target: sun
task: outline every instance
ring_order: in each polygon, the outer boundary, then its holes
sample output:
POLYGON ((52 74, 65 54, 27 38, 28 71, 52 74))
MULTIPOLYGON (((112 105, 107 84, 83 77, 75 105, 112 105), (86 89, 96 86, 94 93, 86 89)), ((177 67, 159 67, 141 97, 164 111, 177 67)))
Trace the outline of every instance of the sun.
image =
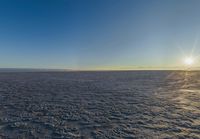
POLYGON ((184 60, 185 65, 188 66, 192 66, 194 63, 194 59, 191 57, 186 57, 184 60))

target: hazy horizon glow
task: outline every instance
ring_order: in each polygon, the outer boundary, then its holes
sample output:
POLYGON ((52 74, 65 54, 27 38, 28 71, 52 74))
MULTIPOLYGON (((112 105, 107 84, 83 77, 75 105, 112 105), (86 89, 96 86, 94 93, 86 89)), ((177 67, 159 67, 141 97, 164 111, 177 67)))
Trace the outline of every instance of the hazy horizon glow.
POLYGON ((0 15, 1 19, 0 26, 0 68, 42 68, 65 69, 85 70, 90 69, 96 70, 125 69, 181 69, 185 67, 183 60, 188 55, 197 56, 193 67, 198 67, 198 57, 200 54, 199 44, 200 30, 200 1, 198 0, 105 0, 51 0, 21 0, 17 1, 13 0, 7 1, 0 1, 0 15))

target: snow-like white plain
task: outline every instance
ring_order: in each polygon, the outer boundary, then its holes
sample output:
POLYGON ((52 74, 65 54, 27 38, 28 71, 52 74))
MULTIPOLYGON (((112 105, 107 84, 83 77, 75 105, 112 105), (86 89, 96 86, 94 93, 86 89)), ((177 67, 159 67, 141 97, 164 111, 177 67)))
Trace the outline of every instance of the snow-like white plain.
POLYGON ((105 72, 22 72, 0 73, 0 138, 25 138, 29 139, 34 138, 57 138, 76 139, 80 138, 85 139, 113 139, 151 138, 200 138, 200 72, 184 71, 109 71, 105 72))

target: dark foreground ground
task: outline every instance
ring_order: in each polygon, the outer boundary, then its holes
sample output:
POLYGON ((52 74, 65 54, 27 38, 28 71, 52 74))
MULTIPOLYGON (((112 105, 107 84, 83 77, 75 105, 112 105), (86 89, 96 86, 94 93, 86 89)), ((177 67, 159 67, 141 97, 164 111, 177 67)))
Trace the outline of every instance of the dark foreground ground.
POLYGON ((49 72, 43 73, 39 72, 31 73, 0 73, 0 138, 25 138, 29 139, 34 138, 70 138, 74 139, 82 138, 89 139, 87 138, 103 139, 107 138, 111 139, 124 138, 128 139, 135 138, 200 138, 200 72, 162 71, 131 71, 127 72, 49 72))

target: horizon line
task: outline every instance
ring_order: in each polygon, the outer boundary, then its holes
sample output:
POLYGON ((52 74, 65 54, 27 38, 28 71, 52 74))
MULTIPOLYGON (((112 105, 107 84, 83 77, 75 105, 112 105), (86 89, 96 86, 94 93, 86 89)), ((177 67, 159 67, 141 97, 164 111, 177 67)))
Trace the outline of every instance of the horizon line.
POLYGON ((149 68, 151 67, 147 68, 121 68, 105 69, 107 68, 103 69, 75 69, 59 68, 0 68, 0 72, 45 72, 43 71, 48 72, 71 72, 92 71, 200 71, 200 67, 183 68, 168 67, 164 68, 153 67, 149 68))

